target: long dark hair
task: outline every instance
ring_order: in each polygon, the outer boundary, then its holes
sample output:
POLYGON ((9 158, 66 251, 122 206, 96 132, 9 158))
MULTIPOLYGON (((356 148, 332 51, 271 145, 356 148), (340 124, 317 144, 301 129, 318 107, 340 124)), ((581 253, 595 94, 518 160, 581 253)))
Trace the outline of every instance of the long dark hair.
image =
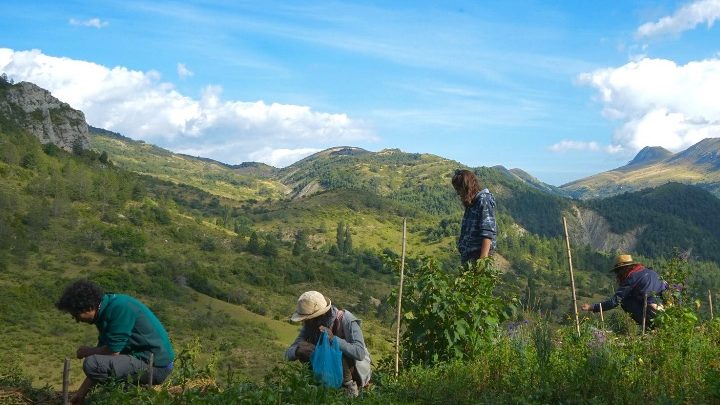
POLYGON ((465 169, 457 169, 452 178, 452 184, 456 192, 459 196, 464 206, 467 207, 471 206, 476 195, 481 189, 477 178, 473 172, 465 169))

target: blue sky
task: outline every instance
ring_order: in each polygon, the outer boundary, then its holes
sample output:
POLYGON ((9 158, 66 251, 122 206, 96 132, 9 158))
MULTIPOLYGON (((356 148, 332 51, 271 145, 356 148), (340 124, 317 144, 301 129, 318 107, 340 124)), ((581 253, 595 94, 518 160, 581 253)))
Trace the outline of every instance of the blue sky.
POLYGON ((33 81, 85 113, 89 123, 174 150, 231 163, 256 160, 282 167, 320 149, 348 144, 376 151, 387 148, 440 155, 470 166, 502 165, 521 169, 555 186, 625 164, 644 146, 662 146, 678 152, 706 137, 720 137, 720 109, 713 95, 720 92, 720 0, 676 1, 466 1, 344 2, 194 1, 7 1, 3 3, 5 18, 0 28, 0 69, 16 80, 33 81))

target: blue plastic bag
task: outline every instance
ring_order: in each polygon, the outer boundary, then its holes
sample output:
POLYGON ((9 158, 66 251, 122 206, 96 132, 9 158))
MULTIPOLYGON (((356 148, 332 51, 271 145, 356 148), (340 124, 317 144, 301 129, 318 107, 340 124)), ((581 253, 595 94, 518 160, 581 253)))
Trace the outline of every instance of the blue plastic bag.
POLYGON ((333 339, 331 343, 328 338, 327 334, 324 330, 320 336, 310 359, 314 375, 324 386, 335 388, 341 388, 343 380, 342 355, 339 346, 338 339, 333 339))

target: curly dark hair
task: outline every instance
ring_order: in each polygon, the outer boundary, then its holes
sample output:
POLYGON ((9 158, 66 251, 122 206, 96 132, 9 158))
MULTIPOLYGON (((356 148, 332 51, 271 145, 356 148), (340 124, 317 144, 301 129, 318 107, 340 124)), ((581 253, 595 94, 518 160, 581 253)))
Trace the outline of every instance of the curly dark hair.
POLYGON ((85 280, 78 280, 67 286, 59 299, 55 305, 58 310, 70 313, 73 316, 98 307, 102 300, 104 293, 101 287, 91 281, 85 280))

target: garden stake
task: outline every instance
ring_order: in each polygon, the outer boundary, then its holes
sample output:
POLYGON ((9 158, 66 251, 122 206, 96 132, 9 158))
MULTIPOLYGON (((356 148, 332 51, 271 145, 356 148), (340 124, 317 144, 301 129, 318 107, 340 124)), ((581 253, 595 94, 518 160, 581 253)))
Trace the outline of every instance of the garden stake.
POLYGON ((601 320, 601 328, 604 329, 604 318, 602 304, 603 303, 599 303, 600 314, 601 320))
POLYGON ((643 336, 645 334, 646 326, 647 305, 647 294, 645 294, 644 297, 644 308, 642 326, 642 332, 643 336))
POLYGON ((65 358, 64 362, 63 373, 63 405, 69 405, 69 383, 70 363, 70 359, 65 358))
POLYGON ((403 221, 402 244, 402 248, 400 272, 400 280, 398 296, 397 311, 397 323, 396 336, 395 359, 395 377, 399 376, 399 357, 400 335, 401 314, 402 294, 403 290, 404 272, 404 267, 406 247, 406 220, 404 217, 403 221))
POLYGON ((148 386, 151 387, 153 386, 154 365, 154 353, 150 353, 149 363, 148 374, 149 372, 148 379, 148 386))
POLYGON ((708 291, 709 304, 710 312, 710 320, 713 320, 714 317, 713 312, 713 305, 711 292, 709 289, 708 291))
POLYGON ((577 300, 574 279, 574 275, 573 270, 570 244, 568 231, 565 217, 563 217, 563 224, 564 226, 566 243, 570 274, 572 291, 576 326, 578 337, 580 337, 579 316, 578 318, 577 300))

